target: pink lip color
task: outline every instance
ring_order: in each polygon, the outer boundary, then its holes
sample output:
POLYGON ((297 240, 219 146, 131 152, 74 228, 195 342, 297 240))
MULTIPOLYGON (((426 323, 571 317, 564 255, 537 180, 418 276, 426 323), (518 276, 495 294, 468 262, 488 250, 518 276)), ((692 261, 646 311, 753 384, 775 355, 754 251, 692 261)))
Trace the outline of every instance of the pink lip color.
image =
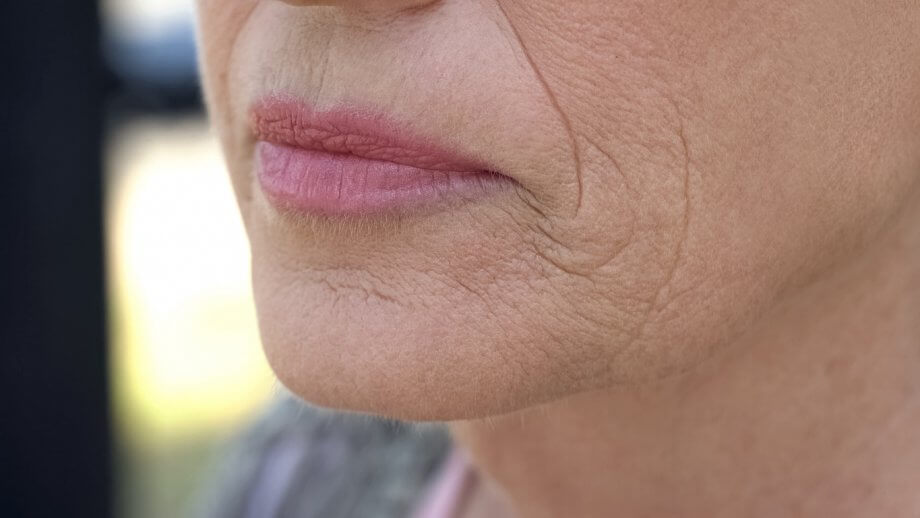
POLYGON ((295 100, 273 97, 261 102, 252 109, 251 126, 257 141, 258 179, 269 200, 281 207, 324 216, 357 216, 411 209, 451 197, 471 197, 510 183, 509 178, 491 171, 479 163, 442 148, 430 140, 413 134, 382 115, 350 109, 319 111, 295 100))

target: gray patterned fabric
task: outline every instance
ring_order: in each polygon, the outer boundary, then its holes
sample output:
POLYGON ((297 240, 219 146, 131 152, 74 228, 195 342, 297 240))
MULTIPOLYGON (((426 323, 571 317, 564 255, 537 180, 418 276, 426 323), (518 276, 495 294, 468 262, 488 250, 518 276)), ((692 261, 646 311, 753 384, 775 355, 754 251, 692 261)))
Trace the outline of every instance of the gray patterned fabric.
POLYGON ((411 514, 450 448, 450 438, 441 426, 402 423, 358 415, 336 413, 311 407, 290 396, 285 396, 278 401, 257 423, 232 445, 220 464, 213 486, 206 494, 202 511, 196 514, 203 518, 404 518, 411 514))

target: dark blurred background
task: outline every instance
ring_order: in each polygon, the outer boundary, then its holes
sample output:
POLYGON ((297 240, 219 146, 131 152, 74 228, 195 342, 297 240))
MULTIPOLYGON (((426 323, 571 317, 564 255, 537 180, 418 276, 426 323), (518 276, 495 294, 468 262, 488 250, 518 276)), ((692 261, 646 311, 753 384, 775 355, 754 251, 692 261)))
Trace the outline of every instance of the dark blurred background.
POLYGON ((49 0, 38 2, 5 2, 0 9, 3 73, 0 82, 0 132, 5 169, 2 193, 3 321, 0 332, 0 516, 180 517, 197 515, 200 487, 212 477, 221 446, 273 396, 273 380, 260 353, 248 279, 248 249, 216 142, 208 128, 201 105, 194 49, 193 1, 189 0, 108 0, 101 2, 49 0))
POLYGON ((4 182, 2 193, 4 319, 0 365, 0 388, 4 402, 2 409, 0 512, 7 516, 108 516, 111 512, 111 447, 107 396, 102 254, 101 148, 104 75, 98 55, 100 33, 97 13, 84 2, 4 2, 1 17, 3 78, 0 82, 4 182))

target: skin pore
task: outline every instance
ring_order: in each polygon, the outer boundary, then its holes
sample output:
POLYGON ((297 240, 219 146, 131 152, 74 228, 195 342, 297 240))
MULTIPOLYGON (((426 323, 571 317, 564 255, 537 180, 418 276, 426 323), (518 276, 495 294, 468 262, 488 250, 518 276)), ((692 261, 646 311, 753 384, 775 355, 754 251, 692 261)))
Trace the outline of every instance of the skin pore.
POLYGON ((889 0, 666 1, 656 0, 227 1, 199 0, 201 56, 206 95, 252 246, 254 284, 265 352, 280 379, 302 398, 321 405, 406 419, 446 421, 492 483, 474 502, 499 501, 522 516, 915 516, 920 509, 920 444, 916 446, 920 303, 920 3, 889 0), (277 210, 259 188, 251 108, 272 94, 296 98, 318 110, 347 107, 378 112, 439 143, 473 157, 513 180, 515 187, 422 213, 338 220, 277 210))

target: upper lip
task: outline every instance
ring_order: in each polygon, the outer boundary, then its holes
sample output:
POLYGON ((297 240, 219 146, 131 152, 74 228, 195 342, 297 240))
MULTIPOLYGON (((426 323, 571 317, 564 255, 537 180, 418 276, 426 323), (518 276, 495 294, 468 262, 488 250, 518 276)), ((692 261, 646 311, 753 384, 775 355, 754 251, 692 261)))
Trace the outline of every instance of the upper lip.
POLYGON ((301 101, 287 96, 274 95, 265 98, 254 105, 250 112, 251 130, 256 140, 334 154, 344 154, 375 161, 389 162, 414 167, 422 170, 467 173, 498 173, 480 161, 441 145, 432 138, 417 134, 385 115, 365 109, 347 107, 319 110, 301 101))

